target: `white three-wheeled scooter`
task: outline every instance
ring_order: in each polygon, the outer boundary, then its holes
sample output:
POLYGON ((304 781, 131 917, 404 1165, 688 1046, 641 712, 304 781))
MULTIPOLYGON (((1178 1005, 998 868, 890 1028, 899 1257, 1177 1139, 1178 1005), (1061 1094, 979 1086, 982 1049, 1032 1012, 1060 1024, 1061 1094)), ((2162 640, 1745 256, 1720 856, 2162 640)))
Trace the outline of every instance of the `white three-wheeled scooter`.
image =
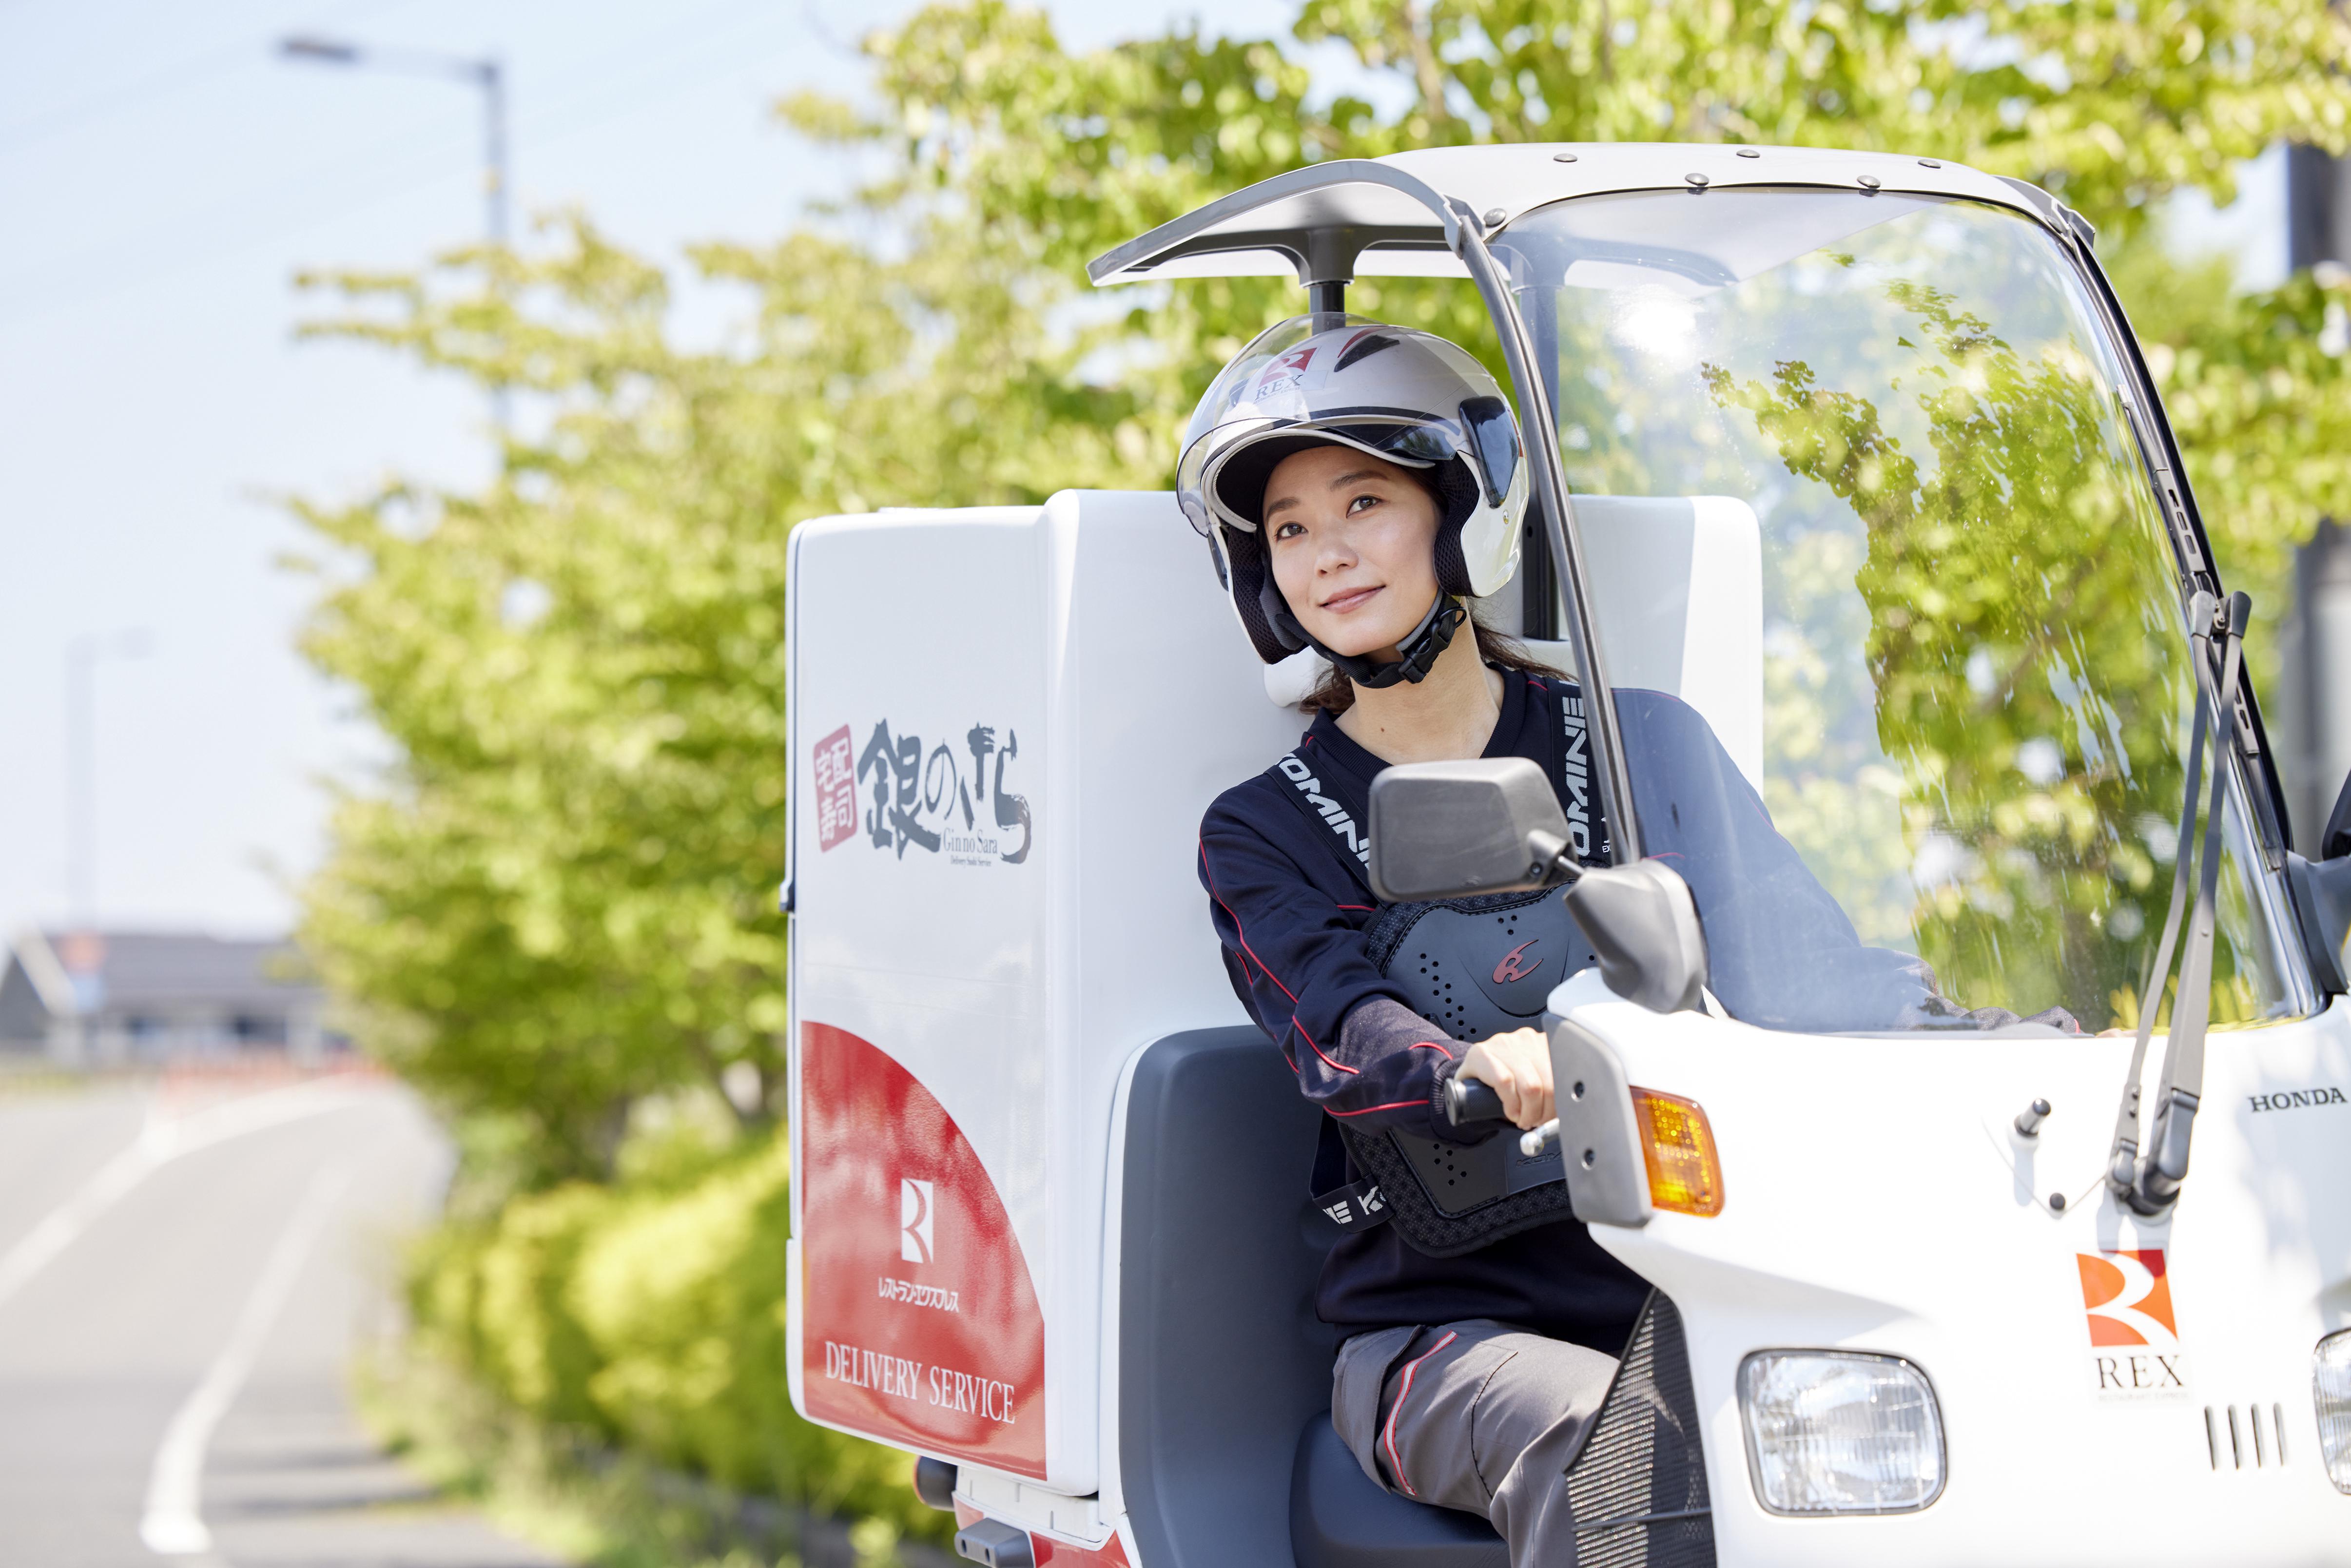
MULTIPOLYGON (((2219 583, 2167 420, 2080 218, 2040 190, 1934 160, 1769 147, 1583 145, 1461 148, 1306 167, 1216 202, 1101 257, 1096 284, 1292 272, 1332 324, 1357 277, 1465 277, 1490 312, 1520 418, 1534 501, 1516 582, 1479 608, 1593 693, 1663 692, 1698 711, 1771 822, 1853 923, 1856 946, 1792 967, 1771 1009, 1741 1004, 1708 971, 1769 901, 1695 895, 1663 857, 1688 788, 1646 775, 1612 702, 1590 703, 1588 784, 1612 824, 1614 865, 1586 864, 1548 780, 1524 761, 1394 768, 1374 786, 1371 867, 1383 901, 1558 887, 1599 960, 1534 990, 1557 1069, 1562 1120, 1521 1143, 1599 1241, 1655 1287, 1593 1434, 1568 1471, 1583 1558, 1594 1564, 2351 1563, 2351 1026, 2342 946, 2351 918, 2351 807, 2290 846, 2275 768, 2240 654, 2247 608, 2219 583), (1881 1002, 1887 965, 1932 977, 1933 1006, 1881 1002)), ((1386 1495, 1336 1441, 1326 1416, 1334 1339, 1310 1304, 1321 1256, 1358 1212, 1306 1204, 1317 1116, 1230 992, 1196 878, 1195 829, 1208 800, 1295 745, 1311 666, 1259 666, 1171 496, 1069 492, 1038 507, 836 517, 799 527, 790 558, 792 1401, 809 1419, 904 1448, 974 1561, 1144 1568, 1500 1568, 1506 1553, 1482 1521, 1386 1495)), ((1489 988, 1481 959, 1456 959, 1451 983, 1489 988)))

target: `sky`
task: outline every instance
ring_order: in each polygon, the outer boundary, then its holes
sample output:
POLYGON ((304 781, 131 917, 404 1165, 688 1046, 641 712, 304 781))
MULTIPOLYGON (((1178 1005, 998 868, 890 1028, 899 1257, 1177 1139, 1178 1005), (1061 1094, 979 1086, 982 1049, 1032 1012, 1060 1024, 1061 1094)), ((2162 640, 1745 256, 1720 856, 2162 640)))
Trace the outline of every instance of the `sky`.
MULTIPOLYGON (((307 546, 282 497, 348 498, 393 473, 464 485, 487 474, 486 407, 465 389, 366 348, 293 340, 307 308, 291 281, 306 267, 406 267, 482 233, 480 96, 458 80, 289 62, 276 48, 287 34, 322 35, 389 49, 501 58, 507 77, 517 220, 578 204, 627 245, 671 259, 693 240, 776 236, 809 199, 840 190, 851 172, 773 126, 770 105, 794 89, 856 87, 854 39, 912 11, 903 0, 0 0, 0 931, 77 918, 67 819, 68 646, 99 638, 91 680, 95 915, 108 925, 267 934, 291 923, 294 887, 321 854, 330 779, 363 783, 385 754, 350 700, 310 673, 292 646, 313 587, 281 561, 307 546), (142 657, 115 656, 124 632, 146 645, 142 657)), ((1261 35, 1294 7, 1238 0, 1053 0, 1063 40, 1085 47, 1197 17, 1207 30, 1261 35)))
MULTIPOLYGON (((693 240, 772 238, 809 200, 839 190, 852 172, 773 126, 769 106, 790 89, 857 87, 856 37, 912 10, 906 0, 0 0, 0 931, 94 915, 104 925, 268 934, 290 924, 298 882, 320 858, 331 780, 363 785, 386 754, 350 699, 308 670, 293 643, 314 587, 282 563, 307 544, 283 497, 348 498, 393 473, 461 486, 487 476, 486 407, 467 389, 364 347, 294 340, 307 308, 291 281, 304 267, 406 267, 481 234, 480 109, 475 89, 452 79, 286 61, 276 43, 293 33, 503 62, 507 78, 517 220, 577 204, 630 246, 673 260, 693 240), (68 648, 92 639, 93 910, 77 909, 68 845, 68 648)), ((1207 31, 1260 36, 1287 26, 1289 0, 1051 0, 1063 41, 1088 47, 1196 17, 1207 31)), ((2183 214, 2177 233, 2237 251, 2248 282, 2283 271, 2283 178, 2257 164, 2232 212, 2183 214)))

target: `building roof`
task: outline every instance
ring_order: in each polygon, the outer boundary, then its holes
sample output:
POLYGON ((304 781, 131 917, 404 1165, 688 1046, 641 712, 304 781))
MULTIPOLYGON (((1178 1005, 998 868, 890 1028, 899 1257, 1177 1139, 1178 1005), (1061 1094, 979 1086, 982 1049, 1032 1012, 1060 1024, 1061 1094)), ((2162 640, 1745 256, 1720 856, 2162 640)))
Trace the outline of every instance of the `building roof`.
POLYGON ((11 954, 52 1016, 188 1008, 276 1012, 318 997, 319 986, 297 950, 286 940, 223 939, 204 935, 126 931, 26 932, 18 934, 11 954))

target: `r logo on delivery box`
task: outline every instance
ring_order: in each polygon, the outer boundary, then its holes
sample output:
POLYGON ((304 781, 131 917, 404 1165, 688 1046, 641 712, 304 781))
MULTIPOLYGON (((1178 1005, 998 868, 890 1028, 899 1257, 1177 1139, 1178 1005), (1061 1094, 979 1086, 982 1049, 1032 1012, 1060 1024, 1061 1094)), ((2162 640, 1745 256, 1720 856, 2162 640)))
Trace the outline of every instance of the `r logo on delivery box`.
POLYGON ((843 1029, 803 1019, 799 1045, 802 1103, 798 1155, 803 1188, 799 1295, 803 1396, 809 1415, 904 1448, 1039 1479, 1045 1475, 1045 1323, 1025 1257, 1005 1206, 970 1143, 939 1101, 883 1050, 843 1029))
POLYGON ((2091 1345, 2091 1364, 2098 1394, 2109 1397, 2185 1392, 2186 1363, 2176 1323, 2165 1254, 2161 1248, 2075 1254, 2091 1345))
POLYGON ((933 1186, 932 1182, 902 1177, 901 1188, 901 1260, 927 1264, 933 1260, 933 1186))

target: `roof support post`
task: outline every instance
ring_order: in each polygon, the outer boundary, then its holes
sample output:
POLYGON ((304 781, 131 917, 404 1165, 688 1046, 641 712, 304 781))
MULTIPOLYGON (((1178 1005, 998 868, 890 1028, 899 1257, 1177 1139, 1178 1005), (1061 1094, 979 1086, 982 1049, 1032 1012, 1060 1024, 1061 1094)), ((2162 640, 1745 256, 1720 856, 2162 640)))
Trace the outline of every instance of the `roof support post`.
POLYGON ((1643 852, 1626 760, 1588 590, 1587 559, 1564 480, 1554 413, 1527 330, 1501 271, 1485 244, 1480 219, 1457 198, 1448 198, 1447 239, 1481 294, 1497 330, 1521 415, 1522 434, 1531 464, 1534 502, 1541 509, 1563 590, 1571 641, 1574 649, 1614 863, 1626 866, 1641 860, 1643 852))

